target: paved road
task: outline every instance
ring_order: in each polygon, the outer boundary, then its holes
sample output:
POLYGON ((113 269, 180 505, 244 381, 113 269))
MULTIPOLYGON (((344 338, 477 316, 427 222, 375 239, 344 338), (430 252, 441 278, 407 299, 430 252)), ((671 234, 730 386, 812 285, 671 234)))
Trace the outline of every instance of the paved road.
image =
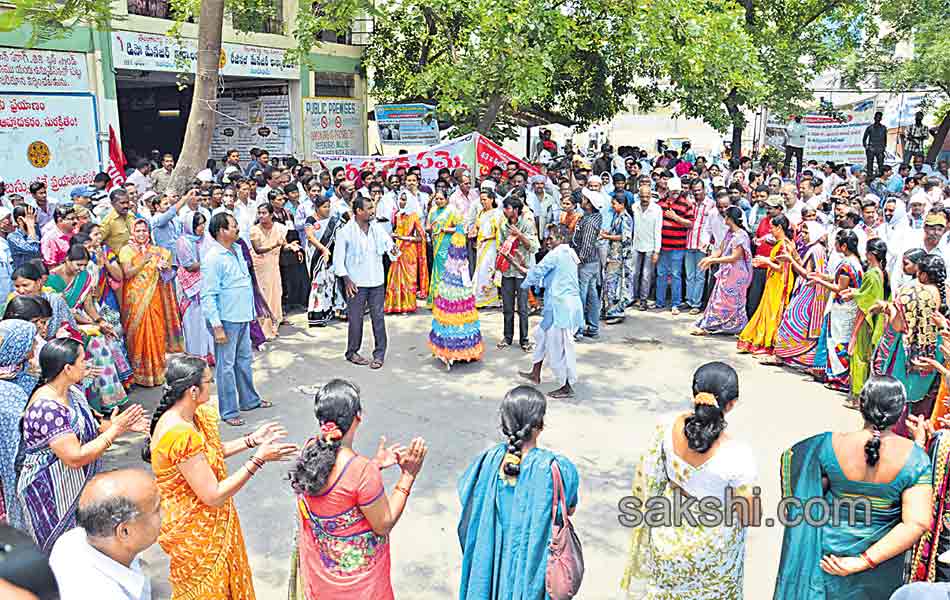
MULTIPOLYGON (((587 572, 579 600, 617 599, 630 533, 617 523, 617 501, 629 493, 636 461, 660 417, 689 408, 691 375, 696 366, 711 360, 725 360, 740 371, 740 400, 729 418, 729 431, 757 449, 765 514, 774 513, 779 498, 778 459, 782 450, 798 440, 823 430, 857 428, 859 416, 842 407, 840 397, 794 372, 760 365, 752 358, 735 354, 734 338, 697 338, 687 335, 690 318, 637 312, 623 324, 606 327, 599 341, 578 345, 579 396, 571 401, 550 401, 541 443, 573 459, 581 474, 580 503, 574 521, 584 546, 587 572)), ((501 313, 488 312, 481 315, 488 353, 478 365, 458 365, 449 373, 430 357, 426 342, 430 321, 428 310, 417 315, 388 317, 389 352, 384 370, 375 372, 342 361, 346 332, 344 324, 308 331, 303 314, 292 317, 293 326, 282 328, 283 336, 255 359, 255 379, 260 393, 277 404, 274 410, 249 413, 249 426, 236 431, 224 425, 224 439, 241 435, 266 419, 279 418, 296 441, 303 442, 314 432, 313 390, 333 376, 354 379, 363 390, 364 419, 356 449, 369 454, 382 434, 397 442, 422 434, 432 450, 405 512, 392 537, 393 579, 397 597, 410 600, 445 600, 457 594, 460 559, 456 530, 459 506, 455 490, 456 479, 475 455, 500 440, 497 408, 505 392, 518 383, 517 369, 527 369, 531 360, 516 347, 495 350, 501 329, 501 313)), ((284 465, 270 464, 236 496, 259 600, 283 599, 295 524, 293 503, 284 465)), ((781 528, 760 528, 750 532, 746 563, 746 598, 771 598, 781 539, 781 528)), ((144 555, 158 599, 169 597, 166 559, 157 544, 144 555)), ((122 441, 109 453, 110 464, 143 466, 138 457, 140 442, 122 441)), ((157 389, 134 394, 150 410, 158 400, 157 389)), ((542 390, 556 388, 545 371, 542 390)), ((390 471, 386 483, 391 487, 397 474, 390 471)), ((230 463, 232 469, 240 465, 240 457, 230 463)))

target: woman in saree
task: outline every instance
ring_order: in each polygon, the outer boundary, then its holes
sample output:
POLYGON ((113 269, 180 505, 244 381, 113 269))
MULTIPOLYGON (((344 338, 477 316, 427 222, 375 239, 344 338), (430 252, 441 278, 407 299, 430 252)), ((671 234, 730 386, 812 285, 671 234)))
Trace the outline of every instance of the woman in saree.
POLYGON ((148 221, 139 218, 133 225, 132 236, 126 246, 121 249, 119 256, 125 278, 122 314, 128 352, 134 373, 134 383, 146 387, 163 385, 166 360, 166 353, 183 352, 184 344, 180 318, 172 281, 175 275, 172 269, 172 256, 168 250, 152 244, 148 221))
POLYGON ((427 230, 432 239, 433 257, 432 273, 429 282, 427 301, 427 307, 431 308, 439 285, 442 279, 451 244, 451 240, 456 229, 464 220, 453 207, 448 205, 448 201, 444 194, 436 192, 433 198, 435 208, 428 213, 428 225, 427 230))
POLYGON ((866 250, 868 267, 865 272, 859 289, 848 288, 842 292, 842 299, 855 302, 858 312, 852 336, 848 346, 850 361, 849 373, 851 386, 847 407, 858 409, 857 399, 870 373, 871 354, 876 347, 883 333, 883 320, 875 306, 890 297, 889 279, 886 271, 887 247, 883 240, 876 238, 868 240, 866 250))
POLYGON ((64 263, 53 268, 46 284, 64 299, 69 306, 83 336, 87 362, 98 372, 91 385, 86 386, 87 400, 97 414, 107 414, 115 407, 122 408, 129 399, 124 384, 132 380, 132 370, 126 359, 125 345, 121 333, 121 329, 117 330, 99 314, 94 298, 95 284, 87 269, 89 254, 83 245, 71 245, 64 263))
POLYGON ((250 324, 250 335, 252 344, 255 350, 260 350, 264 345, 267 340, 260 323, 267 320, 273 322, 274 318, 259 286, 251 250, 248 244, 243 239, 239 238, 236 243, 241 249, 242 255, 244 259, 251 277, 255 307, 255 318, 250 324))
POLYGON ((405 195, 401 195, 393 227, 393 238, 400 253, 392 262, 389 269, 384 306, 384 313, 416 313, 418 299, 426 299, 429 289, 429 281, 426 254, 425 231, 417 213, 408 206, 408 201, 405 195))
POLYGON ((824 320, 818 350, 815 357, 815 366, 819 378, 824 379, 828 388, 841 391, 850 391, 850 366, 849 347, 857 318, 858 308, 851 295, 846 294, 844 290, 861 288, 864 272, 858 253, 858 238, 852 230, 843 229, 838 231, 835 241, 835 248, 842 258, 836 266, 833 277, 823 273, 813 273, 808 276, 810 281, 831 291, 834 295, 824 320))
POLYGON ((625 190, 618 190, 617 194, 611 198, 611 207, 614 213, 609 229, 600 233, 600 238, 608 243, 604 275, 605 323, 614 324, 624 321, 624 312, 631 300, 629 283, 634 269, 634 252, 632 243, 633 231, 633 217, 626 211, 625 190))
POLYGON ((323 386, 316 395, 314 412, 318 422, 318 434, 307 442, 290 475, 298 511, 298 533, 292 560, 289 594, 290 600, 348 600, 353 599, 394 600, 390 578, 390 534, 402 515, 413 485, 422 467, 427 450, 422 438, 413 439, 408 448, 386 447, 382 439, 375 457, 361 456, 352 448, 362 421, 359 387, 349 381, 335 378, 323 386), (401 473, 391 495, 386 495, 381 470, 399 464, 401 473))
POLYGON ((274 208, 270 203, 259 205, 257 211, 258 223, 250 228, 251 244, 254 250, 254 266, 260 287, 271 313, 271 318, 260 319, 262 330, 269 340, 279 336, 278 326, 289 323, 284 318, 282 306, 282 287, 279 263, 280 253, 283 248, 300 251, 299 243, 288 244, 286 239, 288 226, 273 220, 274 208))
POLYGON ((25 528, 24 517, 16 495, 17 470, 15 464, 21 446, 20 423, 25 409, 37 382, 36 377, 27 371, 36 346, 37 327, 28 321, 17 319, 6 319, 0 322, 0 508, 5 507, 5 517, 0 518, 0 524, 8 524, 19 529, 25 528))
MULTIPOLYGON (((911 416, 907 424, 914 436, 914 440, 917 445, 927 450, 933 466, 932 489, 933 506, 931 524, 914 548, 911 559, 909 580, 924 582, 950 582, 950 509, 950 445, 950 419, 942 415, 933 422, 923 417, 911 416)), ((920 361, 939 371, 944 381, 950 376, 950 370, 943 364, 931 358, 922 358, 920 361)), ((944 355, 950 351, 945 337, 943 343, 944 355)), ((950 333, 946 329, 942 333, 950 333)))
POLYGON ((477 214, 475 221, 476 241, 476 265, 473 283, 476 297, 476 308, 482 308, 499 305, 500 299, 499 292, 500 282, 500 272, 497 276, 496 261, 499 249, 502 243, 501 234, 501 229, 503 218, 501 211, 495 207, 495 193, 491 190, 481 190, 480 195, 481 210, 477 214))
POLYGON ((801 369, 813 369, 814 361, 829 293, 828 287, 813 284, 809 278, 811 274, 825 272, 827 256, 823 241, 825 234, 824 227, 814 221, 803 222, 801 237, 805 249, 800 258, 791 252, 785 255, 797 277, 795 287, 776 335, 775 350, 774 355, 778 363, 801 369))
POLYGON ((333 270, 332 255, 335 244, 335 237, 341 225, 341 218, 330 215, 330 200, 321 194, 317 197, 312 214, 306 218, 304 231, 308 241, 307 252, 309 257, 311 285, 308 306, 308 326, 313 327, 325 327, 334 316, 341 314, 346 307, 340 283, 333 270))
MULTIPOLYGON (((945 286, 946 271, 943 259, 930 253, 919 262, 917 281, 896 291, 890 303, 877 305, 884 315, 884 331, 871 359, 872 373, 879 375, 890 375, 901 381, 906 389, 907 401, 905 417, 909 414, 923 416, 929 419, 933 412, 940 381, 935 370, 920 359, 933 358, 940 362, 945 360, 941 349, 941 327, 937 324, 947 309, 942 306, 941 291, 945 286)), ((907 436, 911 434, 902 420, 895 428, 896 433, 907 436)))
POLYGON ((901 416, 906 397, 902 384, 894 378, 872 376, 861 391, 859 402, 864 423, 860 430, 844 433, 826 432, 799 442, 783 454, 781 462, 782 497, 797 498, 801 504, 786 506, 785 523, 798 523, 785 528, 774 598, 778 600, 887 600, 902 583, 904 555, 930 527, 932 464, 924 450, 891 430, 901 416), (819 527, 803 520, 802 505, 813 498, 823 498, 825 510, 834 506, 838 512, 819 527))
MULTIPOLYGON (((539 446, 539 437, 545 425, 546 397, 534 387, 523 385, 509 391, 502 402, 500 412, 502 433, 505 440, 478 455, 459 479, 457 487, 462 508, 457 531, 462 551, 462 563, 459 600, 509 599, 546 599, 545 578, 552 527, 552 507, 555 496, 555 475, 561 483, 557 493, 562 494, 568 515, 572 515, 577 505, 579 477, 576 467, 569 459, 539 446)), ((562 524, 565 517, 558 508, 558 519, 562 524)))
POLYGON ((715 333, 734 334, 741 332, 749 322, 746 312, 746 293, 752 277, 751 262, 752 255, 749 235, 742 226, 743 216, 739 207, 731 206, 725 211, 725 222, 728 229, 721 247, 714 250, 710 256, 700 260, 698 266, 701 270, 707 270, 714 265, 720 265, 714 277, 715 283, 703 315, 696 323, 690 334, 703 335, 715 333))
POLYGON ((98 424, 79 385, 88 372, 81 343, 73 338, 57 338, 45 344, 39 354, 41 380, 47 382, 35 391, 23 414, 21 449, 23 460, 17 484, 17 496, 24 513, 27 530, 44 552, 48 553, 61 534, 75 526, 75 509, 85 483, 102 469, 101 457, 117 438, 127 432, 144 433, 148 430, 148 421, 140 405, 131 405, 121 413, 114 408, 109 420, 98 424))
MULTIPOLYGON (((734 368, 720 362, 703 364, 694 374, 692 386, 693 409, 689 412, 663 421, 656 429, 652 444, 641 458, 634 481, 633 497, 645 502, 651 498, 662 498, 675 503, 677 495, 694 498, 716 497, 724 501, 730 489, 734 496, 748 501, 752 499, 752 488, 757 478, 755 454, 749 445, 725 433, 725 415, 735 407, 739 397, 739 380, 734 368)), ((755 504, 749 504, 727 523, 715 526, 650 527, 640 524, 634 526, 628 564, 621 586, 632 600, 713 600, 742 598, 745 542, 748 524, 758 518, 750 509, 755 504)), ((623 524, 629 516, 620 516, 623 524)))
POLYGON ((94 296, 97 303, 100 314, 110 322, 114 328, 121 327, 121 319, 117 293, 121 292, 124 276, 115 251, 103 242, 101 227, 95 223, 88 223, 81 227, 78 235, 87 235, 89 240, 85 245, 90 254, 90 261, 87 268, 96 284, 94 296))
POLYGON ((33 260, 23 264, 14 271, 12 277, 14 285, 14 291, 11 295, 9 301, 18 296, 40 296, 48 302, 52 313, 47 322, 46 328, 40 328, 39 335, 46 340, 52 339, 65 327, 74 331, 78 328, 75 319, 68 305, 61 295, 44 286, 48 273, 40 260, 33 260))
POLYGON ((286 245, 280 249, 279 264, 282 294, 282 304, 287 307, 306 306, 310 289, 309 271, 303 250, 300 246, 300 236, 294 225, 293 213, 297 210, 292 204, 288 209, 287 202, 290 198, 286 191, 296 186, 288 185, 284 191, 275 190, 268 193, 268 197, 274 208, 274 221, 288 227, 285 237, 286 245), (296 241, 298 250, 292 249, 296 241))
POLYGON ((218 428, 220 417, 213 403, 209 403, 212 372, 201 358, 188 355, 176 355, 169 359, 165 391, 148 427, 150 441, 143 451, 143 459, 151 464, 161 495, 162 524, 158 541, 170 560, 169 580, 172 587, 172 600, 255 600, 255 594, 241 527, 233 498, 266 463, 287 459, 298 451, 296 445, 279 442, 287 432, 276 423, 268 423, 242 438, 222 442, 218 428), (253 454, 235 473, 228 475, 225 459, 256 447, 253 454))
POLYGON ((740 334, 737 346, 741 353, 751 353, 761 356, 770 356, 773 352, 775 336, 790 296, 794 277, 789 260, 780 257, 794 250, 791 234, 791 227, 787 218, 782 214, 771 219, 771 234, 777 240, 768 258, 754 257, 751 262, 753 267, 767 267, 766 281, 761 300, 758 307, 740 334))
POLYGON ((200 263, 202 244, 207 224, 207 220, 203 213, 197 211, 184 220, 182 234, 176 242, 176 251, 175 260, 178 268, 176 272, 177 284, 176 288, 178 304, 185 342, 185 351, 192 355, 201 357, 210 365, 214 366, 214 342, 201 308, 200 299, 200 286, 201 282, 200 263))

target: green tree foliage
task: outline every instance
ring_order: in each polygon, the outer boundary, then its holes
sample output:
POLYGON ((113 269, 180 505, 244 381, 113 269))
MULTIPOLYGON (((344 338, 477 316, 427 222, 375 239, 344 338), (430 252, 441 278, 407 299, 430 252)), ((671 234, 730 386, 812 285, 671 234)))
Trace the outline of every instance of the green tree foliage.
POLYGON ((556 112, 581 125, 612 116, 622 109, 626 97, 633 96, 649 104, 657 99, 652 83, 635 77, 643 71, 633 62, 637 56, 628 50, 638 26, 620 11, 617 0, 405 0, 380 6, 373 38, 364 58, 374 81, 373 93, 380 101, 391 102, 419 100, 436 101, 440 117, 450 120, 460 133, 475 130, 502 139, 515 134, 512 117, 522 108, 556 112))
POLYGON ((722 132, 732 127, 733 156, 741 154, 741 135, 747 123, 743 112, 763 104, 773 112, 784 116, 794 114, 814 97, 808 86, 815 77, 834 64, 857 44, 865 4, 860 0, 723 0, 692 7, 694 14, 690 16, 690 3, 672 0, 683 5, 677 12, 690 25, 713 26, 714 37, 700 50, 681 50, 686 56, 674 58, 668 67, 673 96, 685 115, 702 119, 722 132), (690 72, 684 62, 691 53, 702 67, 690 72))
POLYGON ((933 162, 943 145, 950 128, 950 105, 937 106, 942 95, 945 100, 950 94, 950 36, 946 33, 950 18, 950 3, 945 0, 918 0, 905 3, 883 3, 875 8, 874 19, 869 21, 866 43, 848 61, 847 76, 852 83, 866 82, 870 76, 875 76, 879 85, 896 92, 920 89, 931 90, 925 99, 925 106, 934 107, 941 121, 927 157, 928 162, 933 162))

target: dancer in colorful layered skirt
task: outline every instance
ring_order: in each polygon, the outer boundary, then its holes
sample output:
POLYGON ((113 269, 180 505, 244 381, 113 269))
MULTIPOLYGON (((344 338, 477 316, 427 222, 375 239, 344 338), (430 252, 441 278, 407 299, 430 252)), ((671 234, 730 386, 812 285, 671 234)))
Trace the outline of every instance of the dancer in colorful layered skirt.
POLYGON ((521 376, 539 385, 541 369, 545 360, 562 386, 548 394, 553 398, 569 398, 574 396, 573 384, 577 381, 576 359, 574 335, 585 322, 579 287, 577 265, 581 262, 575 251, 564 241, 570 238, 570 230, 564 225, 549 225, 547 241, 549 251, 541 262, 528 269, 523 265, 515 263, 516 267, 526 274, 521 288, 539 285, 545 289, 545 298, 541 323, 535 328, 534 337, 533 369, 529 372, 518 372, 521 376))
POLYGON ((883 333, 871 360, 871 368, 874 375, 890 375, 902 382, 906 390, 907 402, 902 418, 894 428, 894 432, 910 437, 910 432, 906 424, 908 414, 931 417, 940 382, 935 369, 927 362, 928 358, 943 362, 941 329, 945 321, 942 317, 940 290, 944 289, 946 274, 945 264, 941 257, 931 254, 923 258, 918 265, 918 280, 903 287, 895 293, 891 303, 878 305, 886 320, 883 333))
POLYGON ((704 271, 713 265, 720 265, 715 275, 716 281, 703 316, 697 321, 691 335, 704 335, 712 333, 735 334, 741 332, 748 322, 746 311, 746 298, 747 290, 752 278, 751 261, 752 254, 749 235, 742 226, 742 211, 737 207, 729 207, 724 215, 728 231, 723 241, 722 248, 715 251, 711 256, 701 259, 697 266, 704 271))
POLYGON ((433 318, 428 344, 434 356, 444 362, 449 369, 454 362, 475 361, 482 359, 484 351, 478 313, 468 267, 467 240, 462 222, 458 222, 453 231, 441 231, 442 238, 450 240, 450 245, 444 258, 438 287, 435 291, 432 310, 433 318))
POLYGON ((145 219, 138 219, 133 226, 132 237, 118 255, 126 278, 122 305, 123 326, 126 332, 129 358, 134 372, 134 383, 150 388, 165 383, 166 353, 175 353, 184 351, 183 333, 172 281, 174 277, 171 252, 152 243, 149 225, 145 219))
POLYGON ((776 335, 774 354, 778 362, 800 369, 813 369, 816 351, 821 334, 822 324, 829 294, 829 289, 812 283, 808 278, 812 273, 823 273, 826 267, 827 255, 822 241, 825 234, 824 227, 819 223, 813 221, 804 223, 802 237, 804 252, 800 259, 792 253, 786 253, 792 269, 798 277, 794 290, 776 335))
POLYGON ((858 256, 858 238, 852 230, 838 230, 835 241, 837 252, 843 257, 834 270, 833 276, 821 273, 813 273, 808 276, 809 280, 830 290, 834 295, 823 324, 821 336, 815 358, 816 376, 826 381, 826 387, 841 391, 850 391, 850 360, 848 349, 857 317, 858 307, 853 300, 845 300, 845 290, 860 288, 864 274, 863 267, 858 256))
POLYGON ((393 238, 400 252, 399 257, 392 262, 389 271, 384 307, 384 313, 409 313, 417 311, 417 300, 426 298, 429 288, 428 268, 426 255, 425 232, 418 214, 408 206, 407 198, 404 193, 399 200, 399 208, 395 218, 393 233, 393 238))
POLYGON ((464 219, 453 207, 449 206, 444 194, 436 191, 434 198, 436 208, 429 213, 429 223, 428 228, 431 236, 433 253, 432 273, 430 278, 427 305, 431 308, 435 299, 437 290, 445 269, 448 255, 458 226, 464 223, 464 219))
POLYGON ((749 352, 759 355, 772 355, 775 336, 790 296, 794 276, 789 261, 778 257, 794 250, 794 244, 791 239, 791 228, 788 220, 783 214, 771 218, 771 233, 777 240, 768 258, 756 257, 752 259, 752 267, 767 267, 767 277, 761 300, 757 309, 741 333, 737 346, 740 352, 749 352))
POLYGON ((477 246, 474 284, 477 308, 497 306, 499 302, 500 272, 496 282, 496 261, 501 243, 501 228, 503 216, 500 210, 495 207, 495 193, 490 190, 482 190, 480 194, 481 209, 476 218, 477 246))

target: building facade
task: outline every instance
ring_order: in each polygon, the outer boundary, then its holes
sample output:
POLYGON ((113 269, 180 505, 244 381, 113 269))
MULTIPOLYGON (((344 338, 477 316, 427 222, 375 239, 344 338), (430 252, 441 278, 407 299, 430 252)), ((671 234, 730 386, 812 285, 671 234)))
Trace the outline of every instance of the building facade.
MULTIPOLYGON (((77 26, 67 36, 29 46, 29 30, 25 29, 0 34, 0 174, 10 192, 24 192, 32 181, 45 179, 53 195, 89 181, 108 164, 109 128, 115 132, 129 160, 156 150, 179 155, 192 100, 192 76, 197 55, 197 25, 185 22, 178 40, 166 34, 171 26, 168 0, 130 0, 119 6, 111 30, 103 31, 77 26)), ((360 70, 361 47, 351 43, 360 34, 322 35, 323 42, 311 51, 309 64, 296 64, 287 52, 296 45, 284 16, 297 14, 297 0, 277 0, 273 17, 262 24, 259 32, 237 33, 226 19, 223 31, 217 105, 210 107, 217 113, 210 158, 221 162, 227 149, 238 149, 246 163, 251 147, 268 148, 272 157, 303 157, 317 144, 322 152, 365 154, 366 108, 366 81, 360 70), (305 115, 306 107, 332 107, 336 114, 305 115)))

